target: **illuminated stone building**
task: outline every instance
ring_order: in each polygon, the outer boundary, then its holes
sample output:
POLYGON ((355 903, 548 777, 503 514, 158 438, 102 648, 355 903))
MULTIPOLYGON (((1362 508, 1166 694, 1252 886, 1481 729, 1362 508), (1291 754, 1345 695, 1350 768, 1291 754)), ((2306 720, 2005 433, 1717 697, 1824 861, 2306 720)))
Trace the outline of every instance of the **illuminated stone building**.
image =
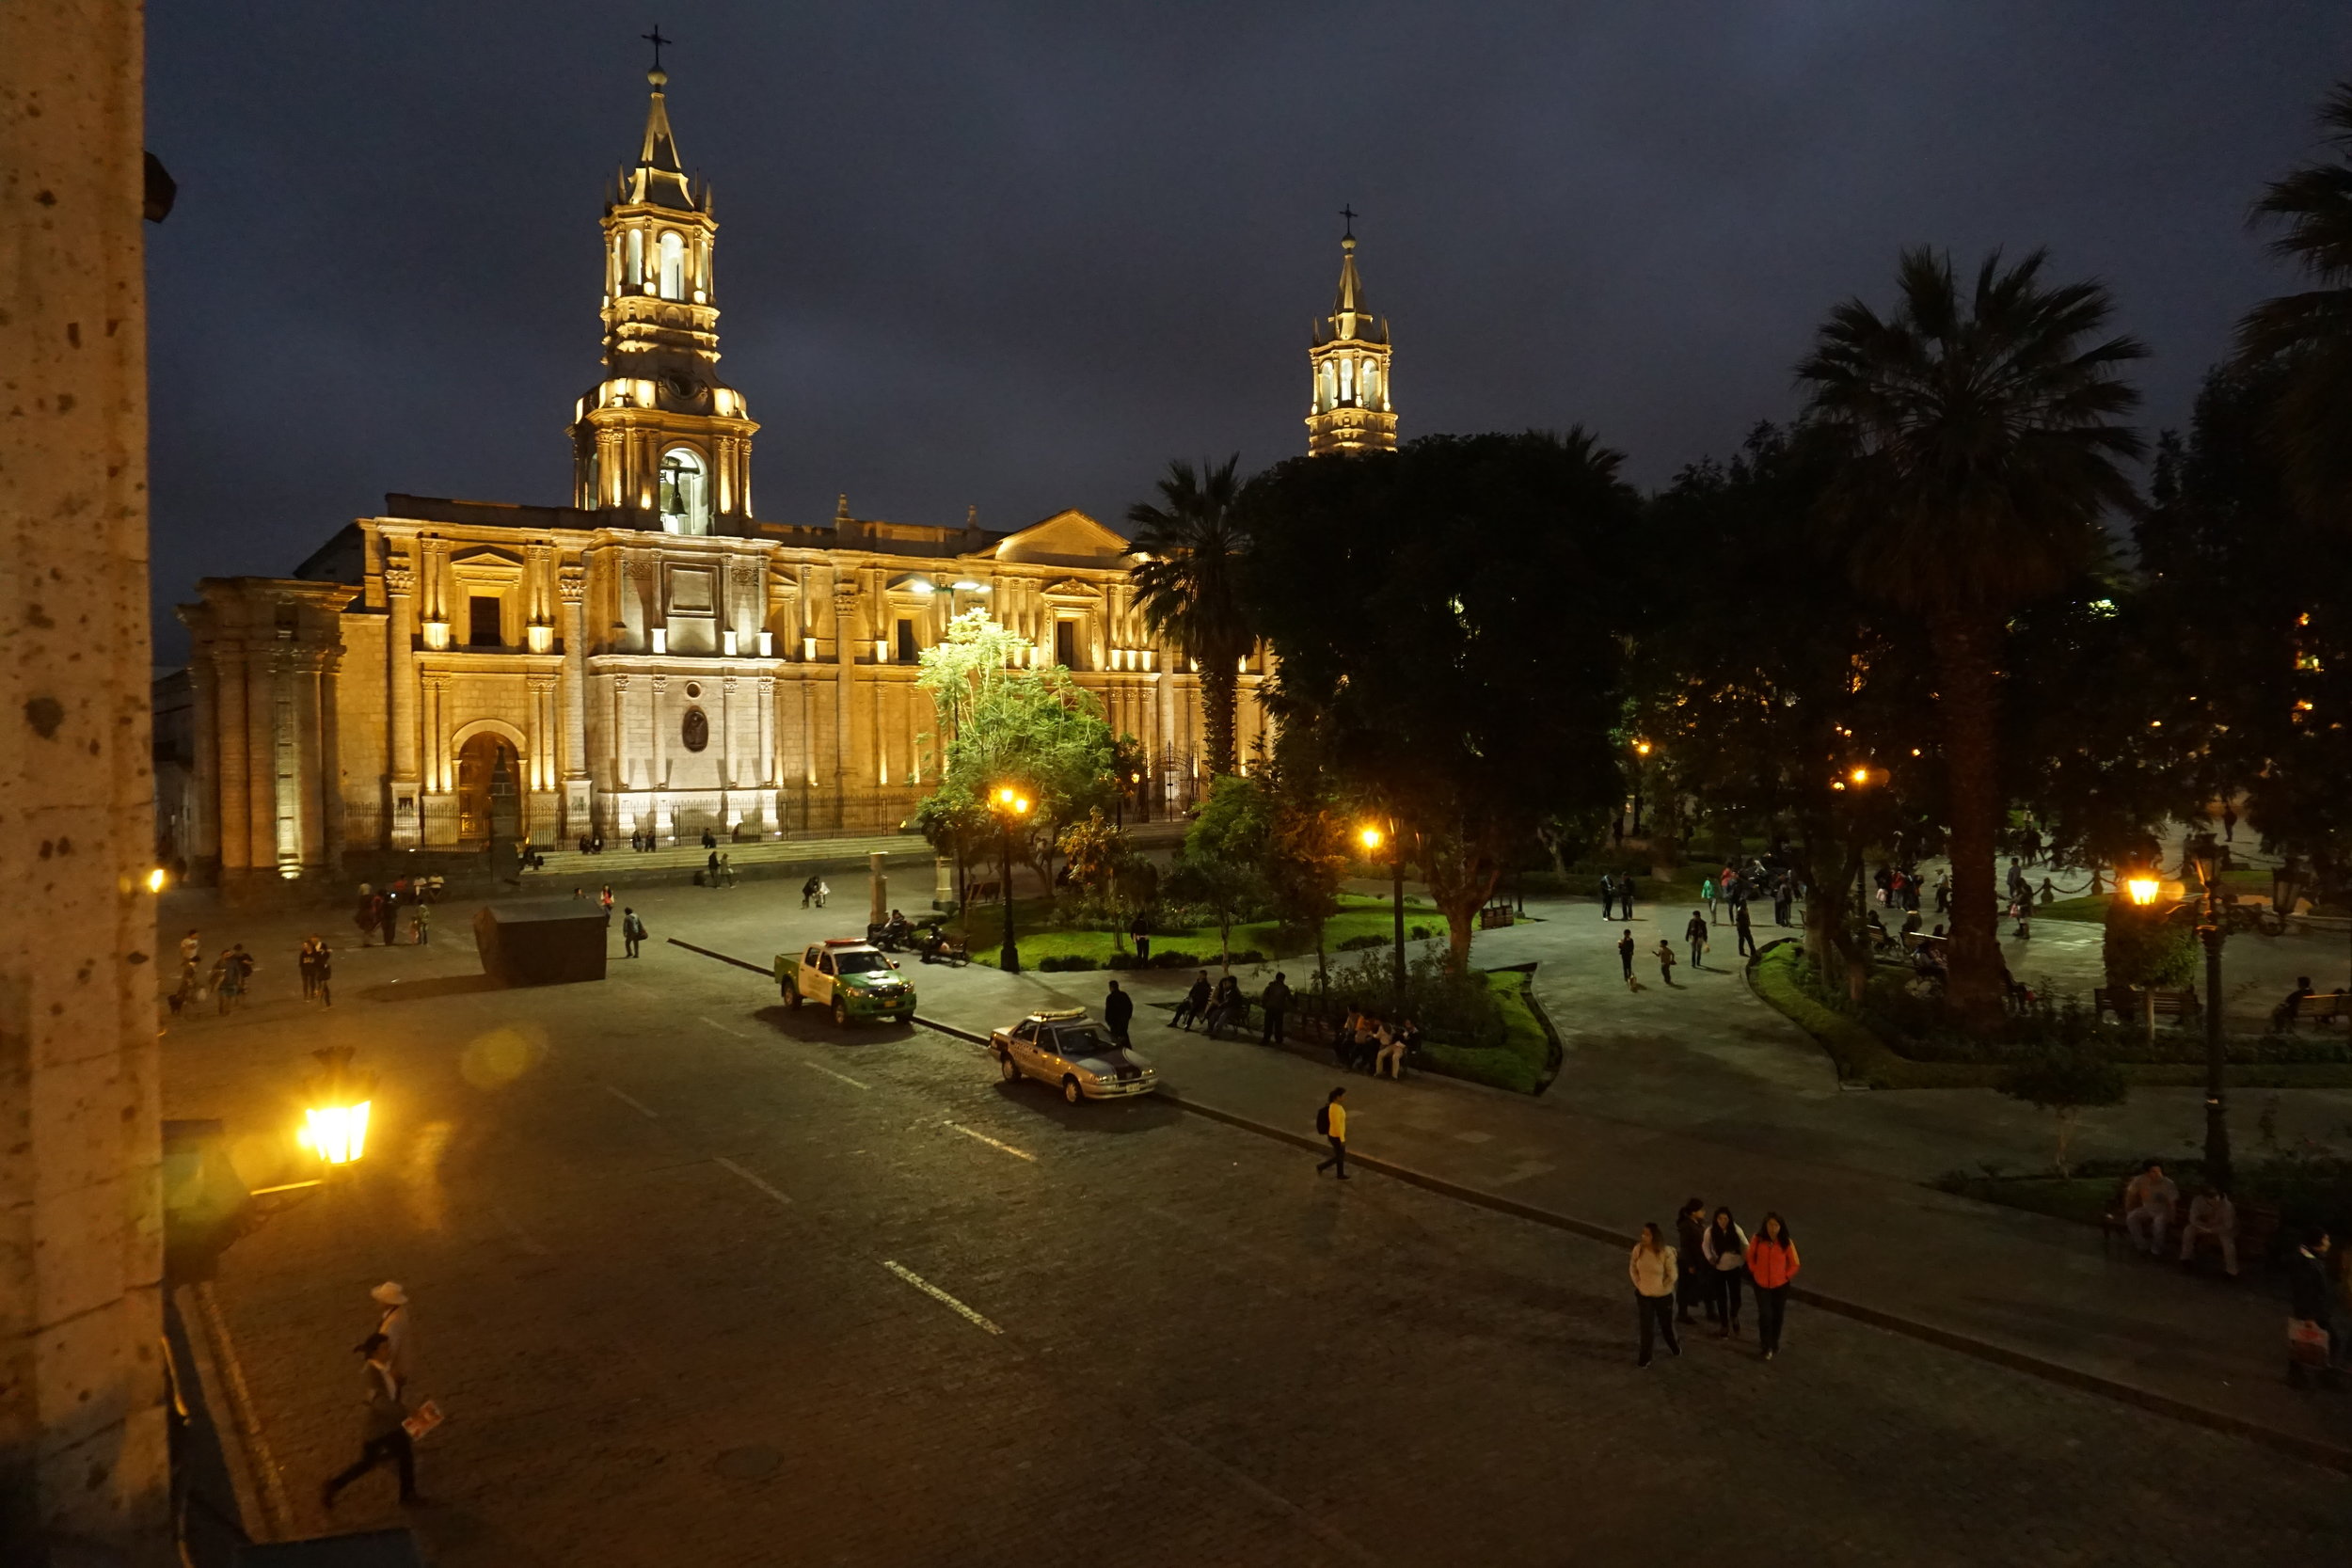
MULTIPOLYGON (((1032 662, 1064 664, 1152 761, 1144 788, 1158 805, 1190 799, 1202 731, 1197 676, 1146 631, 1133 600, 1126 540, 1075 510, 1013 532, 856 518, 845 499, 823 523, 767 522, 754 510, 752 419, 744 396, 719 377, 716 234, 708 189, 680 164, 658 69, 640 153, 609 193, 602 226, 604 374, 572 411, 575 488, 569 507, 535 507, 388 495, 383 515, 354 521, 287 578, 207 578, 180 615, 191 630, 192 790, 179 853, 227 880, 312 875, 389 852, 473 849, 503 837, 561 846, 590 832, 619 843, 634 832, 742 839, 895 830, 933 785, 939 766, 930 701, 915 684, 918 657, 956 613, 980 608, 1029 641, 1032 662)), ((1263 733, 1262 652, 1245 661, 1239 726, 1244 748, 1263 733)))

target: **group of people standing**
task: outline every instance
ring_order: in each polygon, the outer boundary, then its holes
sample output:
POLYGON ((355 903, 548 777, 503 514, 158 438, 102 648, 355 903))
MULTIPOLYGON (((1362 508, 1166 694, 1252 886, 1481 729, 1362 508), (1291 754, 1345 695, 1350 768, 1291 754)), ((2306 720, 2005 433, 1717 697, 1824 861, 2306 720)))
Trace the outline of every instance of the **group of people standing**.
POLYGON ((242 942, 222 950, 208 971, 199 967, 202 945, 199 930, 191 927, 179 942, 180 967, 174 989, 166 995, 167 1007, 176 1017, 191 1005, 210 996, 216 1001, 217 1011, 224 1015, 241 1007, 257 963, 242 942))
POLYGON ((353 919, 362 933, 362 947, 373 945, 380 933, 382 945, 389 947, 397 943, 400 911, 405 905, 408 912, 408 943, 418 945, 429 944, 431 925, 430 903, 403 877, 380 892, 362 882, 353 919))
POLYGON ((1772 1360, 1780 1350, 1787 1294, 1802 1264, 1793 1239, 1778 1212, 1768 1212, 1754 1236, 1742 1228, 1728 1207, 1717 1207, 1710 1217, 1702 1199, 1694 1196, 1677 1215, 1675 1240, 1669 1243, 1656 1222, 1645 1223, 1631 1253, 1628 1269, 1637 1296, 1638 1366, 1646 1368, 1652 1361, 1655 1342, 1661 1338, 1670 1354, 1681 1354, 1677 1326, 1696 1326, 1691 1312, 1695 1305, 1715 1326, 1718 1338, 1740 1338, 1743 1294, 1753 1291, 1762 1359, 1772 1360))

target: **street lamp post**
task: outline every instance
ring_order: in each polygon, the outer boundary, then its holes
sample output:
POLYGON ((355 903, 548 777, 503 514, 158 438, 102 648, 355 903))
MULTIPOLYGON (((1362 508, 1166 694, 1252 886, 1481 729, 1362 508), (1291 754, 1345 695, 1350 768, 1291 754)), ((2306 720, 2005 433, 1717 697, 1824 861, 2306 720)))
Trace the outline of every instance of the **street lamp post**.
POLYGON ((2209 832, 2197 834, 2190 848, 2203 885, 2203 907, 2198 933, 2205 947, 2206 1120, 2204 1172, 2207 1182, 2217 1190, 2227 1190, 2233 1179, 2226 1108, 2226 1059, 2223 1029, 2222 947, 2226 933, 2222 921, 2219 877, 2225 855, 2209 832))
POLYGON ((1403 904, 1403 878, 1404 864, 1401 837, 1395 833, 1392 823, 1386 833, 1379 826, 1367 824, 1359 831, 1359 841, 1368 852, 1376 852, 1385 841, 1390 843, 1392 878, 1392 909, 1394 938, 1393 990, 1400 1004, 1405 996, 1406 968, 1405 945, 1406 932, 1403 904))
POLYGON ((1018 974, 1022 968, 1016 940, 1012 894, 1012 837, 1015 824, 1025 819, 1033 802, 1012 785, 1000 785, 992 798, 1000 827, 1002 863, 1000 899, 1002 913, 1002 933, 999 966, 1005 974, 1018 974))
POLYGON ((1652 752, 1652 744, 1645 740, 1637 740, 1633 747, 1637 759, 1634 769, 1634 780, 1632 795, 1632 836, 1642 836, 1643 786, 1645 771, 1645 760, 1652 752))

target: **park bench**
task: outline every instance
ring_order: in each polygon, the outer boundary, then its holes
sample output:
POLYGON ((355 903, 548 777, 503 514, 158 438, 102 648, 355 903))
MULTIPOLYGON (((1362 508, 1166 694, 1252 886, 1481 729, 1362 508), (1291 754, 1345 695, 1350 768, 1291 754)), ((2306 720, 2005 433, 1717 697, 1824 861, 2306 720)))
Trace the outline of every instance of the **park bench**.
POLYGON ((1000 898, 1001 886, 999 882, 992 880, 968 884, 964 895, 963 906, 966 910, 996 902, 1000 898))
POLYGON ((969 942, 964 938, 946 935, 943 931, 935 946, 930 944, 931 933, 940 929, 936 925, 919 927, 913 947, 926 964, 941 959, 956 966, 962 966, 970 961, 969 942))
MULTIPOLYGON (((2270 1204, 2233 1198, 2240 1276, 2247 1275, 2265 1264, 2281 1222, 2278 1209, 2270 1204)), ((2100 1219, 2103 1248, 2131 1242, 2122 1199, 2132 1178, 2123 1178, 2118 1184, 2100 1219)), ((2176 1199, 2166 1232, 2166 1244, 2161 1256, 2168 1261, 2177 1257, 2178 1241, 2188 1220, 2193 1194, 2176 1199)), ((2221 1258, 2218 1237, 2201 1236, 2191 1257, 2195 1260, 2210 1253, 2218 1263, 2221 1258)))
POLYGON ((2340 989, 2331 994, 2306 996, 2293 1019, 2288 1019, 2284 1006, 2273 1010, 2273 1028, 2289 1028, 2306 1022, 2320 1026, 2332 1025, 2352 1017, 2352 997, 2340 989))
MULTIPOLYGON (((2094 988, 2094 1019, 2111 1011, 2120 1022, 2128 1023, 2147 1017, 2147 993, 2139 988, 2094 988)), ((2153 1016, 2184 1022, 2201 1016, 2196 990, 2189 988, 2183 990, 2158 990, 2153 992, 2153 1016)))
POLYGON ((1498 901, 1484 906, 1479 912, 1479 929, 1487 929, 1512 927, 1516 921, 1513 906, 1507 901, 1498 901))

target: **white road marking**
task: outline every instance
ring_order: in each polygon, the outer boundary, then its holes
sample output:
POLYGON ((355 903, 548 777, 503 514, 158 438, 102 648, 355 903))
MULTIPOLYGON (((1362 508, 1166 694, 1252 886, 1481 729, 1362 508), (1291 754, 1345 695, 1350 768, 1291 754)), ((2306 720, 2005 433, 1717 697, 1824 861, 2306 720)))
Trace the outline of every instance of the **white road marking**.
POLYGON ((1002 1335, 1002 1329, 987 1318, 894 1260, 884 1260, 882 1266, 921 1291, 945 1305, 970 1322, 992 1335, 1002 1335))
POLYGON ((869 1085, 856 1079, 815 1062, 803 1061, 803 1065, 862 1090, 869 1090, 869 1085))
POLYGON ((741 1039, 751 1037, 741 1031, 729 1026, 707 1016, 701 1016, 700 1021, 721 1032, 741 1039))
POLYGON ((735 1174, 751 1185, 784 1205, 790 1206, 793 1200, 786 1194, 739 1164, 723 1157, 714 1157, 714 1163, 735 1174))
POLYGON ((1035 1155, 1000 1141, 977 1131, 951 1120, 946 1120, 943 1125, 1013 1156, 1033 1163, 1037 1160, 1035 1155))
POLYGON ((606 1092, 631 1107, 649 1119, 659 1119, 659 1114, 648 1106, 610 1084, 601 1085, 606 1092))

